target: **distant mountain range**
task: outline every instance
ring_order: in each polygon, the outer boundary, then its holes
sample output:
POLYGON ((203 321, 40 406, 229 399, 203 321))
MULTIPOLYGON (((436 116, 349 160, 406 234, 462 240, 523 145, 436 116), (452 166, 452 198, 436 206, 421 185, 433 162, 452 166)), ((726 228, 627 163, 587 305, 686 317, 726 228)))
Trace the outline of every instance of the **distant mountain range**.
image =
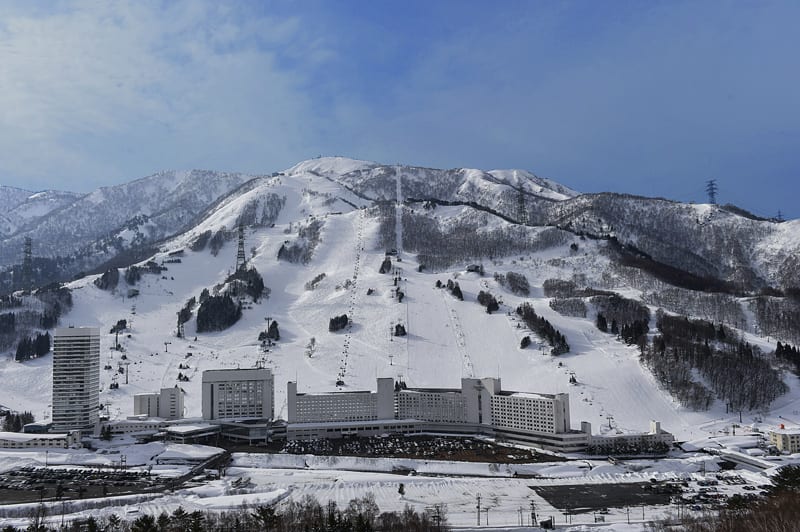
MULTIPOLYGON (((640 263, 650 260, 689 274, 693 289, 706 282, 713 290, 723 285, 744 292, 772 288, 784 290, 800 287, 800 221, 779 222, 761 219, 729 206, 687 204, 668 200, 609 193, 583 194, 523 170, 434 169, 397 165, 386 165, 343 158, 318 158, 297 164, 284 174, 307 173, 335 182, 358 198, 373 203, 397 201, 399 175, 404 202, 415 203, 433 202, 444 205, 467 205, 510 222, 541 227, 555 227, 587 237, 613 240, 640 263)), ((37 258, 36 281, 64 280, 84 271, 92 271, 108 261, 122 263, 147 256, 153 245, 202 223, 204 214, 229 198, 248 193, 264 176, 196 170, 162 172, 120 185, 101 188, 88 194, 55 191, 33 192, 11 187, 0 187, 0 237, 0 268, 7 268, 0 282, 6 292, 21 280, 9 272, 22 262, 23 241, 27 236, 33 240, 33 255, 37 258)))

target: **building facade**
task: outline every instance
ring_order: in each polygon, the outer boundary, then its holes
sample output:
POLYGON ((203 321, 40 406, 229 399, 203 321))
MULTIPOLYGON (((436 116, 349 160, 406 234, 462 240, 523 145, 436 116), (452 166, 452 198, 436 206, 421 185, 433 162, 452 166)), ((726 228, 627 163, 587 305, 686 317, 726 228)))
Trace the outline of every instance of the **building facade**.
POLYGON ((52 430, 59 432, 92 428, 97 424, 99 415, 99 385, 100 329, 83 327, 77 328, 57 328, 54 333, 53 358, 52 430))
POLYGON ((252 418, 261 418, 270 419, 274 418, 274 380, 270 369, 235 369, 233 370, 207 370, 202 373, 202 415, 205 420, 252 418))
POLYGON ((287 439, 335 438, 351 435, 365 436, 396 432, 407 434, 426 432, 461 434, 481 434, 558 450, 571 451, 587 448, 591 434, 570 428, 569 394, 535 394, 506 391, 502 390, 500 380, 495 378, 463 378, 460 389, 394 389, 393 379, 378 379, 377 392, 335 392, 323 394, 297 394, 296 383, 289 382, 287 392, 288 410, 287 439))
POLYGON ((169 420, 179 419, 183 418, 184 408, 184 391, 177 385, 172 388, 163 388, 158 392, 138 394, 133 396, 134 406, 134 416, 158 417, 169 420))
POLYGON ((773 429, 769 431, 770 441, 780 452, 795 453, 800 452, 800 428, 787 429, 783 426, 778 429, 773 429))
POLYGON ((59 448, 68 448, 80 445, 81 437, 80 431, 72 431, 62 434, 39 434, 4 432, 0 432, 0 448, 7 449, 59 448))
POLYGON ((287 387, 287 397, 288 417, 289 423, 305 423, 321 421, 331 422, 344 421, 352 422, 394 418, 394 380, 390 378, 378 378, 377 392, 365 391, 355 391, 312 394, 297 394, 297 382, 288 382, 287 387))

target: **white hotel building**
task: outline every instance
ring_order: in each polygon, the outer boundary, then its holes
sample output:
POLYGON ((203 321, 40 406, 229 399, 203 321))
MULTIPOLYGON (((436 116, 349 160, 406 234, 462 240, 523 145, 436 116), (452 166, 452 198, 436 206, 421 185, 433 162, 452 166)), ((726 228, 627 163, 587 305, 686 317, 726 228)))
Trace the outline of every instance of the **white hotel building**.
POLYGON ((162 418, 167 420, 182 419, 184 412, 184 391, 177 385, 172 388, 163 388, 158 392, 136 394, 133 396, 134 404, 134 416, 141 416, 151 418, 162 418))
POLYGON ((52 430, 56 432, 67 432, 72 430, 93 429, 99 419, 99 385, 100 329, 86 327, 76 328, 57 328, 54 334, 53 359, 52 430))
POLYGON ((296 382, 289 382, 287 390, 288 416, 287 439, 304 439, 335 438, 347 435, 375 435, 394 432, 411 433, 429 432, 467 434, 481 434, 563 451, 579 450, 588 446, 592 434, 570 429, 569 394, 537 394, 502 391, 499 378, 463 378, 460 389, 395 389, 393 378, 378 379, 377 392, 338 392, 318 394, 298 394, 296 382))
POLYGON ((255 418, 274 419, 274 380, 270 369, 235 369, 231 370, 221 369, 204 371, 202 375, 202 415, 204 420, 255 418))
MULTIPOLYGON (((580 430, 571 429, 568 393, 538 394, 502 390, 500 380, 495 378, 463 378, 459 389, 432 389, 396 387, 393 378, 377 378, 376 391, 358 391, 315 393, 298 393, 297 382, 287 382, 287 417, 284 433, 289 440, 333 439, 348 436, 371 436, 392 433, 406 434, 433 433, 469 436, 482 435, 563 452, 581 451, 594 444, 642 443, 655 440, 671 443, 673 439, 670 433, 661 430, 658 423, 652 424, 650 433, 618 435, 611 437, 592 436, 590 424, 583 422, 580 430)), ((274 400, 273 375, 268 369, 206 370, 202 378, 202 410, 204 420, 222 427, 222 436, 252 442, 283 436, 281 423, 274 423, 274 400)))

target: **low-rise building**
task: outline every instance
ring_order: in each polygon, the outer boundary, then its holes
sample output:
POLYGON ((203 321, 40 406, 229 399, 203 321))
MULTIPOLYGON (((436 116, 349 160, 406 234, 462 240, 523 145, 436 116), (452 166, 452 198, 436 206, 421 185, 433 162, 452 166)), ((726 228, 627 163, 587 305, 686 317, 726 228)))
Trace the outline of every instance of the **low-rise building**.
POLYGON ((590 435, 589 447, 591 451, 600 454, 624 454, 649 453, 661 451, 666 452, 674 442, 674 435, 662 429, 659 421, 651 421, 649 431, 640 433, 629 433, 597 435, 591 435, 591 425, 586 422, 582 422, 582 429, 590 435))
POLYGON ((80 431, 71 431, 67 433, 51 434, 21 433, 9 432, 0 432, 0 448, 7 449, 59 448, 69 448, 80 444, 81 440, 81 435, 80 431))
POLYGON ((776 448, 782 452, 792 453, 796 453, 800 452, 800 428, 786 428, 783 424, 779 429, 773 429, 769 431, 770 441, 776 448))

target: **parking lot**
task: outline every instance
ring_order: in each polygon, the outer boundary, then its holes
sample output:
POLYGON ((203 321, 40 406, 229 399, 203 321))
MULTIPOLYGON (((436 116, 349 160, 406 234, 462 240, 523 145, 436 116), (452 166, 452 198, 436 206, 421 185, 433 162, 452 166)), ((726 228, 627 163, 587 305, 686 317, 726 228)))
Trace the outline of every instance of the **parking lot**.
POLYGON ((34 502, 42 500, 77 499, 149 491, 163 486, 163 479, 139 471, 74 468, 67 469, 61 468, 27 467, 0 474, 0 501, 5 504, 14 503, 34 502))
POLYGON ((555 508, 562 510, 566 509, 573 513, 597 512, 607 508, 618 508, 645 505, 665 505, 670 503, 671 494, 666 490, 654 490, 650 483, 643 482, 637 483, 587 484, 556 485, 552 486, 530 486, 533 490, 555 508))

